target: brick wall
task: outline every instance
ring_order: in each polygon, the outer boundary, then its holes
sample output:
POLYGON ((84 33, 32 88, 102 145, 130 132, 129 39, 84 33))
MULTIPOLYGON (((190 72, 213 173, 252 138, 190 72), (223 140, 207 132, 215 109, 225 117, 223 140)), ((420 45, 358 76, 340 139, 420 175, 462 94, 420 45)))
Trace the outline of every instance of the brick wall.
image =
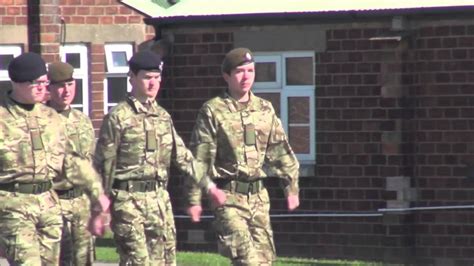
POLYGON ((154 29, 143 24, 144 15, 129 8, 114 0, 38 0, 34 1, 16 0, 0 0, 0 20, 2 27, 0 34, 20 30, 27 33, 13 40, 0 37, 0 44, 22 44, 25 51, 33 51, 42 54, 43 58, 48 62, 59 60, 59 44, 64 41, 68 44, 82 43, 87 45, 89 53, 88 53, 90 74, 89 78, 91 90, 89 100, 89 113, 95 128, 99 128, 102 122, 103 114, 103 104, 104 80, 106 69, 104 43, 131 43, 136 47, 147 40, 154 39, 154 29), (129 31, 134 33, 128 35, 129 31), (65 36, 61 36, 62 31, 65 36))
POLYGON ((0 25, 27 25, 27 21, 28 11, 26 4, 27 0, 0 0, 0 25))
MULTIPOLYGON (((317 165, 315 169, 316 177, 301 177, 301 212, 370 214, 374 216, 348 217, 272 218, 278 254, 282 255, 373 260, 422 265, 473 265, 471 245, 474 241, 472 215, 467 209, 388 212, 378 212, 377 209, 472 204, 474 181, 466 177, 472 170, 474 115, 473 62, 474 26, 464 21, 454 21, 437 26, 436 21, 421 22, 402 40, 375 38, 390 33, 389 27, 353 26, 335 26, 326 30, 327 48, 324 53, 316 53, 317 165)), ((219 66, 225 52, 233 47, 233 34, 223 28, 186 34, 181 31, 175 34, 174 53, 168 60, 169 66, 165 87, 171 92, 170 109, 180 133, 187 141, 197 110, 205 100, 218 94, 225 86, 219 72, 219 66)), ((206 220, 199 226, 182 219, 177 219, 179 249, 216 250, 210 222, 206 220)), ((285 213, 285 203, 275 181, 268 184, 272 198, 272 213, 285 213)), ((184 214, 180 196, 180 180, 170 182, 176 213, 184 214)))
POLYGON ((142 24, 144 16, 136 12, 128 7, 121 4, 115 0, 59 0, 60 4, 60 14, 63 16, 66 23, 75 24, 102 24, 100 25, 109 24, 142 24))

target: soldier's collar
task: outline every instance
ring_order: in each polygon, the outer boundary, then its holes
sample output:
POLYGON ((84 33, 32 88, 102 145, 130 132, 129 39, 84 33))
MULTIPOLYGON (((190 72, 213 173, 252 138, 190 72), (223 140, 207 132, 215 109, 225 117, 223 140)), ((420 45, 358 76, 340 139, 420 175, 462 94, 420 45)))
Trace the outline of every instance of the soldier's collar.
POLYGON ((28 108, 24 108, 26 107, 22 105, 24 104, 19 103, 12 98, 11 99, 10 93, 8 93, 6 99, 6 104, 8 109, 10 109, 12 114, 19 115, 23 117, 31 116, 36 115, 38 109, 38 105, 40 105, 43 103, 37 103, 32 105, 28 105, 28 108))
POLYGON ((57 111, 58 113, 66 117, 69 117, 70 113, 71 113, 72 109, 71 107, 68 108, 63 110, 57 111))
POLYGON ((249 101, 245 103, 241 103, 236 100, 233 98, 231 96, 228 92, 225 92, 224 96, 224 100, 228 107, 231 112, 239 112, 244 110, 248 108, 249 110, 253 110, 253 102, 254 94, 251 92, 249 92, 249 101))
POLYGON ((127 99, 132 107, 133 108, 134 108, 137 113, 150 113, 152 114, 157 112, 156 103, 156 101, 154 100, 148 100, 146 104, 143 104, 136 99, 135 97, 130 94, 129 94, 127 98, 127 99))

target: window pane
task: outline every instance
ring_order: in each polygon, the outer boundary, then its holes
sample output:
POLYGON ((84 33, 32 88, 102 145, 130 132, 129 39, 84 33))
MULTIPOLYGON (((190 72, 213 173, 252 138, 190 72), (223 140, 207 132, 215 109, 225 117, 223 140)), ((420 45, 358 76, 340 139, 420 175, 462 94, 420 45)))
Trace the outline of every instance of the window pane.
POLYGON ((12 60, 15 57, 11 54, 1 54, 0 57, 0 70, 6 70, 8 69, 8 65, 12 60))
POLYGON ((308 126, 290 126, 288 136, 289 134, 289 141, 292 148, 295 153, 300 154, 309 154, 310 152, 310 127, 308 126))
POLYGON ((81 68, 80 59, 80 53, 66 53, 66 62, 73 66, 75 68, 81 68))
POLYGON ((310 106, 309 97, 289 97, 288 100, 288 111, 289 123, 309 123, 310 121, 310 110, 309 112, 310 106))
POLYGON ((311 57, 299 57, 295 58, 286 58, 286 85, 313 85, 313 77, 314 73, 313 68, 313 62, 311 57))
POLYGON ((280 117, 280 93, 259 93, 255 92, 255 96, 256 95, 271 102, 273 106, 278 117, 280 117))
POLYGON ((266 62, 262 63, 256 63, 256 74, 255 81, 258 82, 276 82, 276 64, 272 62, 266 62))
POLYGON ((108 102, 109 103, 117 103, 125 99, 127 92, 127 77, 108 77, 107 80, 108 102))
POLYGON ((76 79, 76 92, 75 97, 72 103, 73 104, 83 104, 83 80, 81 79, 76 79))
POLYGON ((112 52, 112 56, 113 64, 114 67, 122 67, 127 66, 127 61, 126 52, 124 51, 115 51, 117 52, 112 52))
POLYGON ((0 99, 4 99, 3 98, 7 93, 8 92, 12 89, 12 86, 10 81, 0 81, 0 99))

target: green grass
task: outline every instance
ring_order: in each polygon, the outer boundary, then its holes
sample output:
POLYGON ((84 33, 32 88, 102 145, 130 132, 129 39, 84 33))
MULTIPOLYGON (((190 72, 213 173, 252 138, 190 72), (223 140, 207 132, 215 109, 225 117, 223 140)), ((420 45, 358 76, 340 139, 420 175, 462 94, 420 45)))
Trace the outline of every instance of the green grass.
MULTIPOLYGON (((279 257, 273 265, 274 266, 382 266, 387 264, 375 262, 349 261, 341 260, 327 260, 286 257, 279 257)), ((225 265, 223 266, 231 265, 229 259, 214 253, 194 252, 177 252, 177 266, 218 266, 225 265)), ((119 261, 119 257, 116 251, 112 233, 111 231, 106 231, 104 236, 96 239, 96 256, 98 262, 103 262, 116 263, 119 261)))
MULTIPOLYGON (((188 252, 177 252, 177 265, 182 266, 213 266, 230 265, 230 261, 226 258, 214 253, 188 252)), ((273 266, 381 266, 384 264, 371 262, 348 261, 338 260, 321 260, 297 258, 286 258, 282 257, 277 259, 273 266)), ((106 262, 117 263, 119 257, 114 248, 110 247, 102 247, 98 246, 96 249, 97 261, 106 262)))

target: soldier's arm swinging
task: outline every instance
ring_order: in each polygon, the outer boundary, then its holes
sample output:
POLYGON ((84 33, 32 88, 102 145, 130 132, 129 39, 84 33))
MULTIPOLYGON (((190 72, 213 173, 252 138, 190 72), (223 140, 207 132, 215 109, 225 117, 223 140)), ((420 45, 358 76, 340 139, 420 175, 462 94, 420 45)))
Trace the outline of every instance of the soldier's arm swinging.
POLYGON ((184 143, 175 130, 172 125, 172 132, 174 143, 174 154, 175 160, 174 160, 181 171, 187 174, 187 179, 191 179, 193 181, 185 181, 193 184, 191 186, 195 186, 206 191, 216 205, 219 206, 223 204, 225 200, 225 194, 219 189, 216 186, 208 176, 206 169, 207 167, 200 161, 195 159, 190 151, 186 148, 184 143))
POLYGON ((299 171, 299 164, 294 153, 289 144, 288 140, 281 123, 280 119, 274 114, 273 121, 266 154, 266 161, 271 169, 281 180, 285 195, 287 198, 288 209, 293 210, 299 206, 299 187, 298 183, 299 171))
MULTIPOLYGON (((214 166, 215 157, 216 153, 215 128, 212 123, 211 118, 212 116, 210 110, 204 107, 200 110, 192 133, 190 146, 196 161, 196 168, 199 173, 210 178, 212 170, 214 166)), ((186 197, 188 201, 188 207, 187 211, 193 222, 198 222, 202 210, 201 203, 201 191, 197 185, 188 181, 185 186, 186 197)), ((222 200, 222 205, 225 201, 225 196, 222 200)), ((225 194, 221 190, 221 194, 225 194)))

